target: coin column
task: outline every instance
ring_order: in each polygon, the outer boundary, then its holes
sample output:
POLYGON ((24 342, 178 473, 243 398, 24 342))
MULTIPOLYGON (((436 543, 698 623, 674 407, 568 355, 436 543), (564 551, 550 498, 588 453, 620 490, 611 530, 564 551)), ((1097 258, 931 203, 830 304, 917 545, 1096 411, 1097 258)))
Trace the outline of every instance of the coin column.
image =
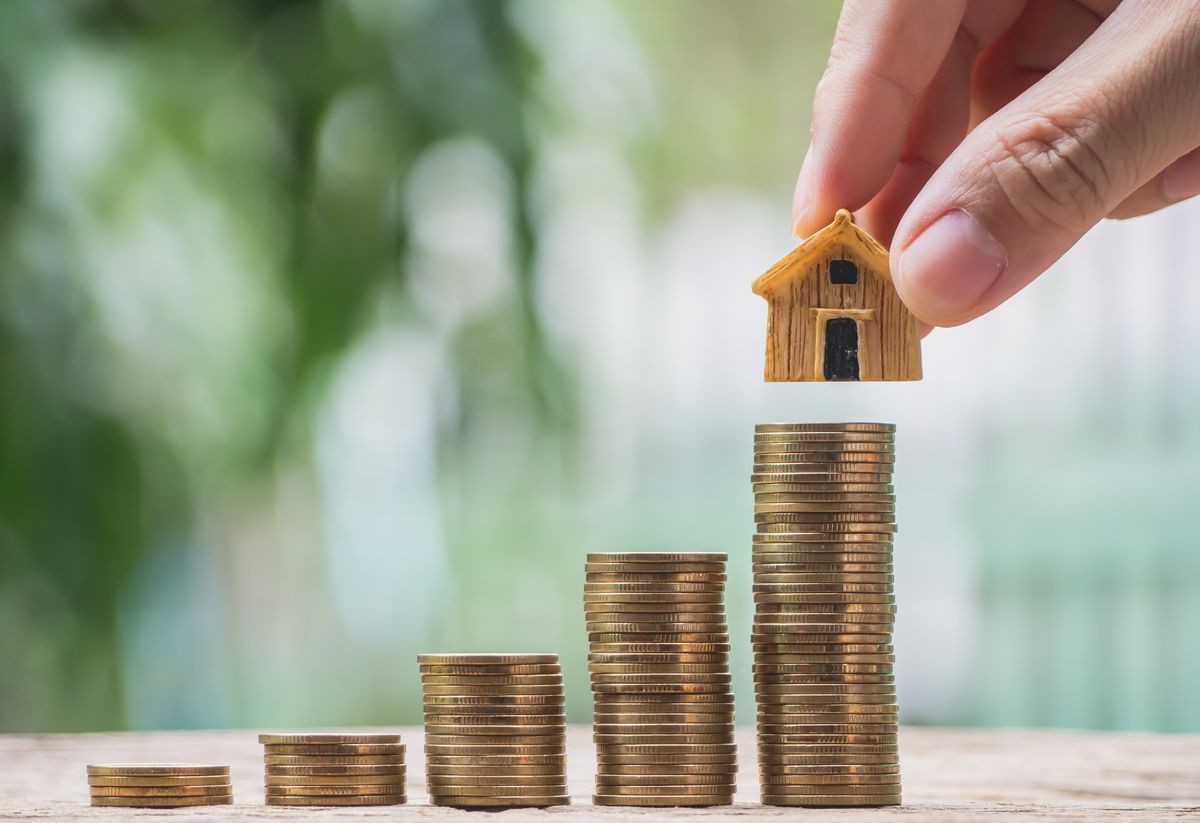
POLYGON ((365 806, 398 805, 406 802, 406 749, 398 734, 380 734, 297 733, 293 734, 261 734, 258 741, 264 746, 266 804, 274 806, 365 806))
POLYGON ((584 600, 589 640, 589 666, 595 704, 594 737, 597 747, 596 804, 610 806, 712 806, 732 803, 737 769, 733 729, 733 700, 728 663, 729 644, 723 601, 727 555, 711 553, 588 554, 584 600))
POLYGON ((229 765, 164 763, 147 764, 98 764, 86 766, 92 805, 133 808, 171 808, 197 806, 224 805, 233 803, 229 765))
POLYGON ((763 803, 790 806, 877 806, 901 803, 892 638, 895 609, 891 542, 896 529, 893 485, 894 425, 874 423, 828 424, 764 424, 756 427, 753 483, 756 527, 753 549, 755 615, 753 632, 754 678, 758 709, 758 746, 763 803))
POLYGON ((563 678, 557 654, 427 654, 418 656, 424 694, 426 773, 432 804, 462 808, 509 808, 563 805, 570 803, 566 782, 565 723, 563 678))

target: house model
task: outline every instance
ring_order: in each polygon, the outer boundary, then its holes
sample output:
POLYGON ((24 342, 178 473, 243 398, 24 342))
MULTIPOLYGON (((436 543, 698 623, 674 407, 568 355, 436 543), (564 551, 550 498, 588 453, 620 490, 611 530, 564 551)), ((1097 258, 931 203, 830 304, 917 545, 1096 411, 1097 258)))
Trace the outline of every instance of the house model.
POLYGON ((918 380, 922 378, 919 323, 900 300, 891 280, 887 250, 855 223, 847 210, 839 210, 833 222, 810 237, 753 282, 752 290, 768 302, 765 381, 889 381, 918 380))

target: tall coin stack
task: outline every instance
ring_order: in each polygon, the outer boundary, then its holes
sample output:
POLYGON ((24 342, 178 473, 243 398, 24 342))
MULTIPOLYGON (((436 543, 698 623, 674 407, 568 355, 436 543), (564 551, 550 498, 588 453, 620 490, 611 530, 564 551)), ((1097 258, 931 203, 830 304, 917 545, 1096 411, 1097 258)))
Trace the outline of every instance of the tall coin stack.
POLYGON ((557 654, 427 654, 418 656, 424 692, 426 770, 430 798, 434 805, 469 808, 545 807, 570 803, 566 782, 564 686, 557 654))
POLYGON ((756 526, 753 549, 755 615, 753 632, 754 676, 758 710, 758 748, 763 803, 792 806, 877 806, 901 803, 897 737, 897 703, 894 689, 892 633, 895 611, 891 541, 896 530, 894 489, 891 484, 894 461, 894 425, 877 423, 765 424, 756 426, 753 482, 756 526))
POLYGON ((308 733, 304 734, 261 734, 258 740, 264 747, 266 805, 280 806, 365 806, 396 805, 406 803, 406 768, 405 747, 397 734, 360 734, 308 733))
POLYGON ((229 765, 189 764, 119 764, 87 765, 87 773, 92 805, 134 808, 168 808, 190 806, 224 805, 233 803, 229 765))
POLYGON ((729 642, 723 601, 727 555, 714 553, 625 553, 588 555, 584 598, 589 641, 589 664, 595 705, 594 730, 598 763, 594 803, 609 806, 707 806, 731 804, 736 786, 736 753, 733 735, 733 700, 728 662, 729 642))

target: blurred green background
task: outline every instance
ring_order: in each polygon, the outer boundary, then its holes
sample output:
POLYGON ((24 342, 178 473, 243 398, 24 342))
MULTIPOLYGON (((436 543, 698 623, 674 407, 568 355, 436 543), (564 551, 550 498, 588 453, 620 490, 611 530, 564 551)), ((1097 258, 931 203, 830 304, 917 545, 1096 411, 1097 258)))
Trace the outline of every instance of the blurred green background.
MULTIPOLYGON (((0 4, 0 726, 12 731, 418 723, 418 651, 559 651, 566 667, 570 718, 589 718, 581 592, 587 551, 654 549, 729 551, 731 630, 748 641, 751 429, 762 420, 885 420, 898 422, 898 678, 907 722, 1200 730, 1200 555, 1193 518, 1200 478, 1199 267, 1174 240, 1200 217, 1194 206, 1096 231, 1036 286, 970 328, 936 332, 925 344, 926 381, 910 385, 762 385, 763 306, 747 283, 787 249, 791 184, 806 146, 810 98, 829 49, 838 3, 767 0, 513 0, 16 0, 0 4)), ((753 721, 747 641, 734 654, 740 718, 753 721)))

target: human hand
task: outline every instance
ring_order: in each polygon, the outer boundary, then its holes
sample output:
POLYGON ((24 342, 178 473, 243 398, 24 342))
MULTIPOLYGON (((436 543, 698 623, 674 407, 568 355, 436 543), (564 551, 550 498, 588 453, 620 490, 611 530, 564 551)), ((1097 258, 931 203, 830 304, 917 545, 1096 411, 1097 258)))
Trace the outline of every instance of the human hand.
POLYGON ((845 0, 829 63, 814 100, 812 144, 797 182, 793 216, 796 233, 806 236, 831 221, 837 207, 855 209, 862 224, 891 248, 891 272, 900 296, 923 323, 944 326, 961 324, 990 311, 1036 278, 1102 218, 1140 216, 1200 192, 1200 0, 845 0))

